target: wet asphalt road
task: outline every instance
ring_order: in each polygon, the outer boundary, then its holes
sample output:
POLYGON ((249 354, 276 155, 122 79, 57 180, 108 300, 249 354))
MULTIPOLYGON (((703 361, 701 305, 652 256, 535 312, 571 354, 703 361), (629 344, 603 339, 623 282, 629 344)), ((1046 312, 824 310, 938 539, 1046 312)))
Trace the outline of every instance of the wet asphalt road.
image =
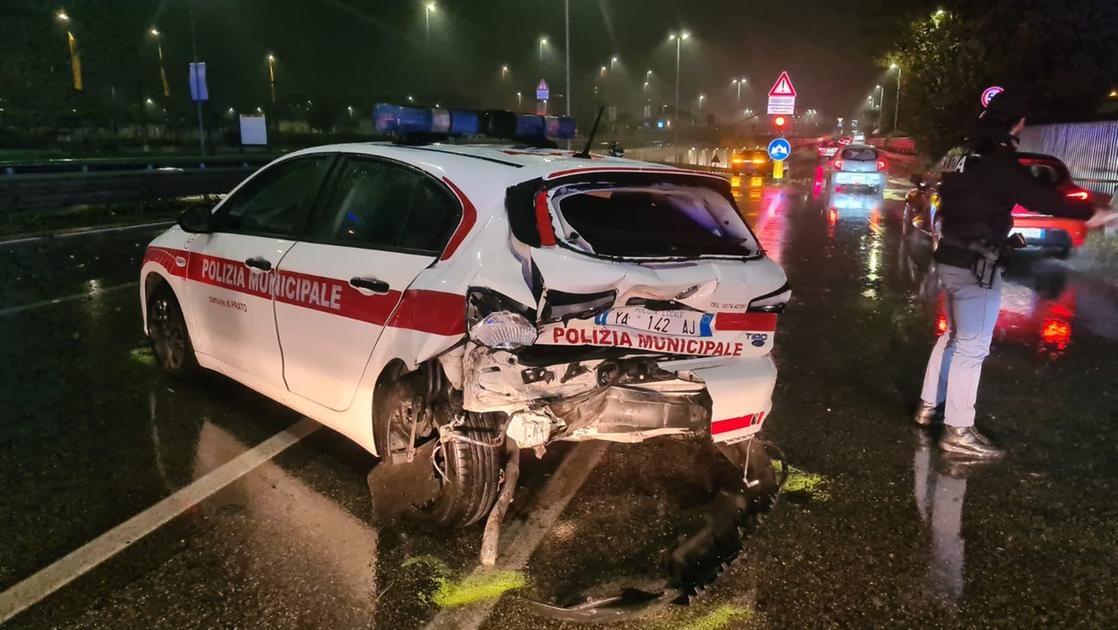
MULTIPOLYGON (((1030 626, 1113 627, 1118 620, 1118 461, 1116 449, 1118 294, 1097 278, 1076 273, 1063 263, 1026 255, 1011 270, 994 347, 980 393, 979 424, 1010 450, 1005 462, 966 469, 941 460, 930 437, 907 424, 941 314, 927 242, 900 234, 896 197, 826 199, 815 194, 811 178, 782 186, 741 187, 740 202, 769 253, 783 263, 794 289, 793 303, 780 321, 776 354, 781 376, 765 433, 796 470, 779 503, 744 541, 743 553, 695 603, 652 612, 621 627, 1030 626)), ((549 628, 570 625, 531 615, 524 598, 564 605, 617 594, 628 586, 655 590, 665 579, 665 555, 717 513, 716 491, 726 476, 726 462, 705 444, 665 439, 634 446, 582 444, 551 448, 542 460, 527 456, 505 538, 507 557, 524 560, 503 573, 475 572, 480 530, 431 533, 377 517, 370 503, 366 475, 377 461, 329 430, 319 429, 193 505, 179 506, 151 533, 121 542, 118 551, 10 620, 7 627, 220 627, 549 628)), ((146 518, 160 501, 237 463, 285 430, 301 428, 298 416, 219 376, 187 384, 169 381, 155 370, 141 334, 135 274, 151 229, 0 245, 0 497, 0 600, 42 577, 44 568, 132 517, 146 518)))

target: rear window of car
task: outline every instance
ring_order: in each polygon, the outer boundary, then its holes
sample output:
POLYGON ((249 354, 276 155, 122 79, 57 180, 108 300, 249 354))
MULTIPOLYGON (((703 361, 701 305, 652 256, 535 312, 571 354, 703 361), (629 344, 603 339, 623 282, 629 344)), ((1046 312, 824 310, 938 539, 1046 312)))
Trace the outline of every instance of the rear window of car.
POLYGON ((867 147, 848 147, 842 151, 842 159, 856 161, 872 161, 877 159, 877 153, 875 149, 867 147))
POLYGON ((557 216, 564 243, 572 248, 607 257, 649 257, 748 256, 760 253, 758 244, 732 201, 713 188, 675 184, 631 185, 587 184, 566 186, 556 190, 552 198, 552 208, 558 208, 557 216))
POLYGON ((1026 159, 1021 161, 1022 164, 1033 178, 1041 183, 1057 186, 1063 183, 1069 176, 1067 172, 1058 165, 1044 162, 1026 159))

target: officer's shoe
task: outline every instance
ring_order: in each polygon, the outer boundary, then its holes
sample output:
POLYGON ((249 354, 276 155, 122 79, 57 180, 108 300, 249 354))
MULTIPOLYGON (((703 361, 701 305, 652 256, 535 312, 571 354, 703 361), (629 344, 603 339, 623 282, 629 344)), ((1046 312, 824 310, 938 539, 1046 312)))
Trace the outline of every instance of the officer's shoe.
POLYGON ((942 419, 937 406, 921 401, 913 417, 914 423, 922 427, 931 427, 942 419))
POLYGON ((978 459, 998 459, 1004 454, 1003 450, 993 445, 987 437, 978 432, 974 426, 962 427, 946 426, 938 444, 941 450, 953 454, 978 459))

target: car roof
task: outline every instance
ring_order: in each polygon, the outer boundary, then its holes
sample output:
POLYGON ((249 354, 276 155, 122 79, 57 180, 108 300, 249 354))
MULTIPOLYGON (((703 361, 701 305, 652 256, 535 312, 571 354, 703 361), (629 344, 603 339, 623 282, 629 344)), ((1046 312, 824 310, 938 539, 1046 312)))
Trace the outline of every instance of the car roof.
POLYGON ((519 180, 551 176, 561 172, 576 170, 612 170, 623 168, 677 172, 683 170, 676 167, 624 158, 593 154, 591 158, 576 157, 574 150, 529 147, 516 145, 435 143, 416 145, 408 145, 389 142, 368 142, 319 146, 296 152, 300 154, 320 152, 342 152, 387 157, 410 163, 422 162, 449 171, 464 167, 472 167, 505 172, 519 180))

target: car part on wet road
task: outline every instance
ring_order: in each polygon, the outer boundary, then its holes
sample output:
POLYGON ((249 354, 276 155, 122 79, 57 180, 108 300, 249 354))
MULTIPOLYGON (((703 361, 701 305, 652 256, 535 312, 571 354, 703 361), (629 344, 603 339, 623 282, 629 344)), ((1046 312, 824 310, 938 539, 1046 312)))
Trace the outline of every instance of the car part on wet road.
POLYGON ((744 538, 758 526, 764 514, 773 508, 788 477, 789 467, 778 447, 758 437, 732 445, 718 445, 726 458, 742 470, 738 485, 718 491, 708 507, 707 522, 700 530, 690 535, 666 555, 665 565, 667 576, 659 592, 625 587, 620 595, 593 600, 566 607, 526 600, 530 611, 540 616, 572 623, 611 623, 637 618, 671 605, 688 605, 708 589, 741 553, 744 538), (760 483, 751 485, 749 479, 757 479, 760 483))
POLYGON ((520 465, 520 450, 514 439, 507 439, 506 443, 507 453, 501 491, 495 504, 488 516, 483 535, 480 553, 480 562, 482 566, 492 567, 496 563, 501 524, 512 501, 519 475, 520 465))

